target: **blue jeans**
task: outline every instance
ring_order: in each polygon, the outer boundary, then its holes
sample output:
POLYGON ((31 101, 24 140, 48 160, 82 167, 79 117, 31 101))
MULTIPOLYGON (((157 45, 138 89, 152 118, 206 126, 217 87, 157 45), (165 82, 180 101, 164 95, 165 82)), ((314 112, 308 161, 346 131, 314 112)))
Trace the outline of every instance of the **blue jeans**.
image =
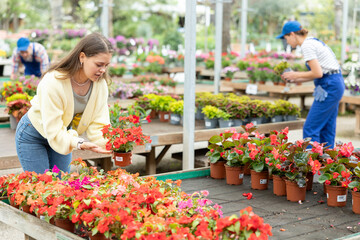
POLYGON ((56 152, 51 148, 46 138, 45 138, 34 128, 26 113, 21 119, 18 124, 16 131, 15 139, 16 145, 17 154, 21 164, 24 171, 33 171, 40 174, 44 173, 48 169, 52 169, 55 165, 62 171, 66 172, 70 172, 70 167, 69 165, 71 161, 72 155, 71 153, 67 155, 63 155, 56 152))

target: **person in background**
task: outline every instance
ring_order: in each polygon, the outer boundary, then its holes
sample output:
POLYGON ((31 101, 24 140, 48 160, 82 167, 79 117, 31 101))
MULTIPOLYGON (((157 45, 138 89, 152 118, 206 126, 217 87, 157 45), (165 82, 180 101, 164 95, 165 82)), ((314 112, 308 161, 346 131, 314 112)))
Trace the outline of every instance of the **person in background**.
POLYGON ((41 77, 42 73, 44 73, 49 67, 49 59, 48 55, 44 46, 39 43, 34 42, 30 43, 29 39, 22 37, 17 42, 17 47, 14 49, 12 57, 12 68, 11 79, 16 79, 19 71, 19 66, 21 62, 25 68, 24 76, 33 75, 37 77, 41 77))
POLYGON ((283 25, 281 34, 277 38, 285 38, 288 44, 292 47, 300 46, 308 71, 304 72, 284 72, 282 75, 283 80, 293 83, 297 83, 310 81, 314 81, 315 87, 313 95, 314 101, 308 114, 303 129, 303 138, 309 137, 314 141, 321 143, 326 143, 326 146, 334 147, 336 132, 336 120, 338 112, 339 103, 343 95, 345 88, 344 80, 342 76, 340 66, 333 51, 322 41, 313 37, 308 37, 308 30, 302 27, 300 23, 296 21, 290 21, 283 25))
POLYGON ((64 172, 70 172, 71 153, 74 149, 88 150, 98 153, 108 154, 112 152, 105 150, 106 141, 103 137, 101 129, 110 123, 108 104, 108 85, 110 80, 107 71, 114 51, 110 42, 102 35, 98 33, 92 33, 83 38, 68 55, 45 72, 37 88, 37 93, 31 102, 31 108, 19 121, 16 131, 15 138, 17 153, 21 164, 24 171, 34 171, 38 173, 43 173, 48 169, 52 169, 55 165, 64 172), (85 131, 89 141, 79 138, 85 131))

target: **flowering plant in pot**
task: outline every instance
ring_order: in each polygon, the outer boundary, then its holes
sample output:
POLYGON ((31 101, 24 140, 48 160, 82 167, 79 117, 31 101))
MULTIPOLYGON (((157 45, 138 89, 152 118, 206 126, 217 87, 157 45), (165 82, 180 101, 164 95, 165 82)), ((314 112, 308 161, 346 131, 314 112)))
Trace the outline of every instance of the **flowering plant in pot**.
POLYGON ((120 77, 124 75, 127 69, 125 64, 117 65, 113 64, 115 65, 110 66, 109 69, 109 74, 112 76, 118 76, 120 77))
POLYGON ((133 76, 137 76, 141 74, 143 72, 143 68, 135 63, 132 65, 132 67, 130 71, 133 75, 133 76))
POLYGON ((231 80, 232 78, 233 80, 234 74, 238 71, 240 70, 236 67, 228 66, 224 68, 223 67, 222 73, 226 74, 225 75, 225 79, 231 80))
POLYGON ((114 152, 113 157, 116 165, 121 166, 128 166, 131 162, 131 152, 135 145, 143 145, 146 143, 151 143, 150 137, 143 134, 141 126, 136 126, 139 122, 139 117, 135 115, 131 115, 124 117, 119 117, 119 122, 114 126, 110 125, 105 125, 102 129, 103 137, 108 140, 105 146, 107 150, 111 150, 114 152))
POLYGON ((352 209, 354 213, 359 214, 360 214, 360 163, 357 163, 357 166, 353 168, 352 169, 353 176, 348 186, 352 191, 352 209))
POLYGON ((106 147, 107 150, 111 150, 115 152, 127 152, 132 151, 135 145, 143 145, 146 143, 151 143, 151 140, 149 136, 144 135, 140 126, 136 126, 139 122, 139 117, 135 115, 131 115, 124 117, 119 117, 119 122, 114 126, 110 125, 105 125, 102 129, 103 137, 108 140, 106 147))
POLYGON ((151 54, 146 57, 146 61, 148 65, 147 64, 146 71, 148 72, 158 74, 162 73, 162 67, 165 63, 165 62, 164 58, 159 55, 155 55, 151 54))
POLYGON ((6 99, 6 107, 5 112, 11 115, 15 118, 18 123, 24 114, 25 115, 30 108, 31 106, 30 101, 32 97, 26 94, 16 93, 7 98, 6 99))

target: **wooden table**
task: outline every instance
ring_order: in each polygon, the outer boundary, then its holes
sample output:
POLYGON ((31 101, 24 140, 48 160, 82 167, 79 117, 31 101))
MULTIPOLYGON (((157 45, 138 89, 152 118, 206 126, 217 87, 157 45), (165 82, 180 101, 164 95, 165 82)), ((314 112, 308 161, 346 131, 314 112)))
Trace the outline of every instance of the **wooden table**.
POLYGON ((339 109, 339 113, 340 113, 344 114, 346 109, 345 108, 346 103, 351 104, 353 104, 355 107, 355 114, 356 120, 355 127, 354 131, 356 135, 360 135, 360 96, 343 96, 340 102, 339 109))
MULTIPOLYGON (((305 107, 305 97, 308 96, 312 96, 313 91, 315 86, 311 83, 304 84, 300 85, 296 85, 292 84, 289 86, 284 86, 274 85, 271 83, 267 84, 253 84, 257 86, 257 91, 261 91, 268 92, 270 97, 275 97, 287 100, 291 97, 298 96, 301 98, 300 107, 303 110, 305 107)), ((225 87, 231 87, 236 91, 238 91, 245 92, 249 84, 250 83, 244 83, 229 81, 223 81, 222 85, 225 87)))
MULTIPOLYGON (((163 123, 156 119, 150 123, 142 125, 145 134, 151 136, 152 143, 144 146, 135 147, 133 153, 145 156, 146 160, 146 174, 156 174, 156 167, 173 144, 183 144, 183 127, 179 125, 172 125, 169 123, 163 123), (155 150, 159 147, 163 148, 157 157, 155 150)), ((2 146, 2 150, 0 154, 0 169, 5 169, 21 167, 21 166, 16 153, 15 140, 15 131, 5 128, 0 130, 0 145, 2 146)), ((110 170, 113 165, 110 155, 106 155, 95 153, 88 151, 74 150, 72 159, 81 158, 94 161, 100 164, 101 168, 107 171, 110 170)), ((300 120, 275 123, 268 123, 259 125, 258 131, 262 133, 267 133, 272 130, 276 130, 278 131, 287 127, 291 130, 301 129, 305 121, 304 119, 298 119, 300 120)), ((208 141, 211 136, 222 133, 227 128, 205 129, 203 120, 197 120, 195 123, 195 142, 208 141)), ((242 127, 236 127, 236 131, 242 131, 242 127)))

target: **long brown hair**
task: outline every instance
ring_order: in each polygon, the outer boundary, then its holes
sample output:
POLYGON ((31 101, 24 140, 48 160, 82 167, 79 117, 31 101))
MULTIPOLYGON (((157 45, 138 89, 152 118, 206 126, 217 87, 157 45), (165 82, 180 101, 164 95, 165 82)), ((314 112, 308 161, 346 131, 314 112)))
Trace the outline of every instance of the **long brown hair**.
MULTIPOLYGON (((83 52, 87 57, 91 57, 96 55, 100 53, 113 53, 114 51, 113 47, 109 40, 99 33, 92 33, 82 38, 79 42, 70 53, 57 63, 49 68, 43 75, 54 70, 58 71, 64 74, 64 77, 61 77, 62 80, 67 79, 72 77, 78 70, 82 68, 79 58, 81 52, 83 52)), ((107 69, 103 76, 109 85, 110 79, 107 69)))

